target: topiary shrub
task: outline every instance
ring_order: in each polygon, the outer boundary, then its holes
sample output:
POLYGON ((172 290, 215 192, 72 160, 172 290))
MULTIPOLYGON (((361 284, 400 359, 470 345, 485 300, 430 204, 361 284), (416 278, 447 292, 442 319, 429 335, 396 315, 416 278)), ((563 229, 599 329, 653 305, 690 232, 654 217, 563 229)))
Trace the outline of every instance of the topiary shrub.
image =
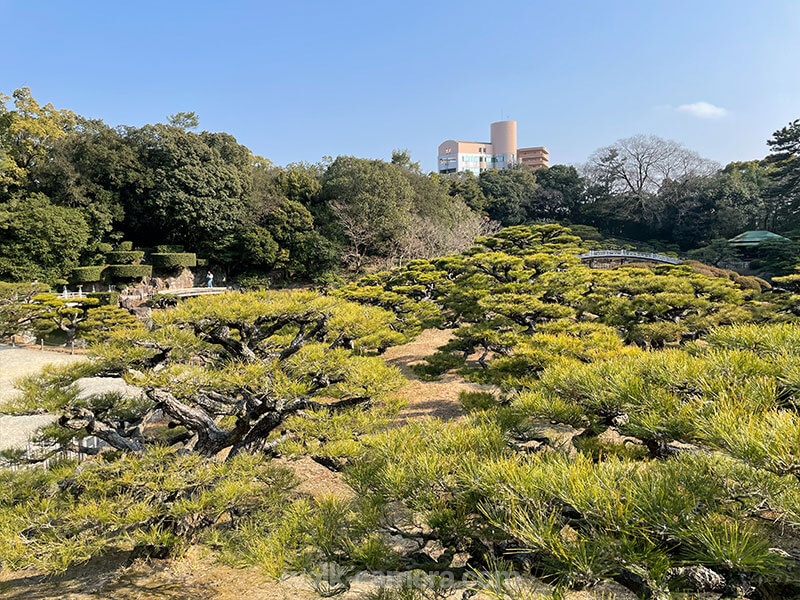
POLYGON ((101 280, 105 265, 96 265, 92 266, 86 266, 74 268, 69 278, 70 283, 77 284, 91 282, 96 282, 101 280))
POLYGON ((112 279, 137 279, 151 276, 152 272, 152 265, 147 265, 116 264, 112 265, 108 265, 105 272, 106 276, 112 279))
POLYGON ((119 292, 92 292, 85 294, 90 298, 96 298, 99 302, 99 306, 108 305, 113 306, 117 306, 119 303, 119 292))
POLYGON ((175 269, 185 267, 193 267, 197 265, 196 255, 193 253, 171 252, 158 252, 150 255, 150 261, 155 268, 162 269, 175 269))
POLYGON ((106 255, 107 262, 111 264, 119 265, 123 264, 128 265, 137 264, 144 256, 144 251, 122 250, 115 251, 109 252, 106 255))
POLYGON ((129 251, 133 249, 133 243, 130 241, 123 241, 119 243, 118 248, 119 251, 129 251))
POLYGON ((184 246, 180 245, 172 245, 166 244, 164 245, 159 245, 155 246, 154 251, 156 253, 184 253, 184 246))

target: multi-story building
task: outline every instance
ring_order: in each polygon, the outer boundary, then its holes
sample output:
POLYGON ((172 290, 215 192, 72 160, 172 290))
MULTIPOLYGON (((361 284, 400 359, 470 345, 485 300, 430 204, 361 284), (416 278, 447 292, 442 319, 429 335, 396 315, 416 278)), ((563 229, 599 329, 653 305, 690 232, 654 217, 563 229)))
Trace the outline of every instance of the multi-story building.
POLYGON ((531 147, 527 148, 519 148, 517 152, 517 158, 519 163, 530 166, 534 170, 550 166, 549 165, 549 151, 544 147, 531 147))
POLYGON ((530 165, 534 168, 548 167, 548 150, 543 147, 517 148, 517 121, 501 121, 490 124, 490 142, 480 142, 448 140, 438 146, 438 173, 451 173, 469 171, 478 174, 488 169, 504 169, 520 163, 530 165))

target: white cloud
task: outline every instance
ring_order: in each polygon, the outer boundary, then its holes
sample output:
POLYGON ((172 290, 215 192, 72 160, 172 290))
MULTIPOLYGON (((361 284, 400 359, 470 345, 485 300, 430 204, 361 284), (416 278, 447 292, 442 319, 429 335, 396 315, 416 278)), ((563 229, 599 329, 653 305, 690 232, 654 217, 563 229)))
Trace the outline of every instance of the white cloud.
POLYGON ((678 106, 676 110, 687 113, 695 117, 706 119, 717 119, 722 118, 728 115, 728 111, 724 108, 716 106, 708 102, 702 101, 701 101, 690 104, 685 104, 678 106))

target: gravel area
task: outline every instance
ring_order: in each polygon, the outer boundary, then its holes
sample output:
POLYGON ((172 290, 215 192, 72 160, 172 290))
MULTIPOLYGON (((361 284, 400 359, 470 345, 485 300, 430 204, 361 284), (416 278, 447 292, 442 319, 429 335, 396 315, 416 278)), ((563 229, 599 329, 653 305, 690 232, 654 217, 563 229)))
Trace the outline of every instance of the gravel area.
MULTIPOLYGON (((0 404, 14 396, 17 392, 14 387, 14 381, 22 377, 39 372, 44 366, 52 364, 61 365, 86 360, 85 356, 0 346, 0 404)), ((28 440, 39 428, 52 422, 56 416, 44 414, 27 416, 0 416, 0 450, 16 447, 24 447, 28 440)))
POLYGON ((13 382, 21 377, 37 373, 46 365, 61 365, 86 360, 86 356, 11 347, 7 346, 0 346, 0 403, 12 397, 16 393, 13 382))

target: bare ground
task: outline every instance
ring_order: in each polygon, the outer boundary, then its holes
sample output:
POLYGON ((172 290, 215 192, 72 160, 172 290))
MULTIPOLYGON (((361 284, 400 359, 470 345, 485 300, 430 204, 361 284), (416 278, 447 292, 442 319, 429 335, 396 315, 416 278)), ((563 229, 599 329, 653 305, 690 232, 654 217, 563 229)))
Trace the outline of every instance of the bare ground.
POLYGON ((463 391, 487 391, 493 389, 489 386, 484 386, 465 381, 461 376, 453 373, 446 373, 435 382, 421 381, 410 367, 423 362, 424 358, 436 352, 438 348, 451 340, 453 335, 453 330, 427 329, 410 343, 389 348, 382 357, 389 363, 399 368, 409 381, 399 392, 406 402, 406 406, 398 416, 400 423, 415 419, 430 417, 446 420, 462 418, 465 414, 459 403, 459 394, 463 391))
MULTIPOLYGON (((126 553, 112 555, 69 570, 61 575, 48 578, 20 573, 0 577, 0 598, 4 600, 249 600, 317 600, 331 595, 320 595, 308 577, 297 575, 277 581, 256 568, 234 568, 214 561, 212 556, 193 548, 184 558, 171 560, 137 561, 130 564, 126 553)), ((339 600, 365 600, 381 586, 397 586, 402 580, 394 575, 377 575, 362 573, 353 581, 349 589, 336 596, 339 600)), ((590 591, 567 593, 564 600, 635 600, 635 596, 621 586, 609 583, 590 591)), ((541 594, 541 600, 549 599, 551 588, 532 578, 516 579, 526 588, 541 594)), ((448 598, 454 600, 461 598, 467 584, 457 582, 448 598)), ((489 596, 482 593, 474 596, 474 600, 489 600, 489 596)))

